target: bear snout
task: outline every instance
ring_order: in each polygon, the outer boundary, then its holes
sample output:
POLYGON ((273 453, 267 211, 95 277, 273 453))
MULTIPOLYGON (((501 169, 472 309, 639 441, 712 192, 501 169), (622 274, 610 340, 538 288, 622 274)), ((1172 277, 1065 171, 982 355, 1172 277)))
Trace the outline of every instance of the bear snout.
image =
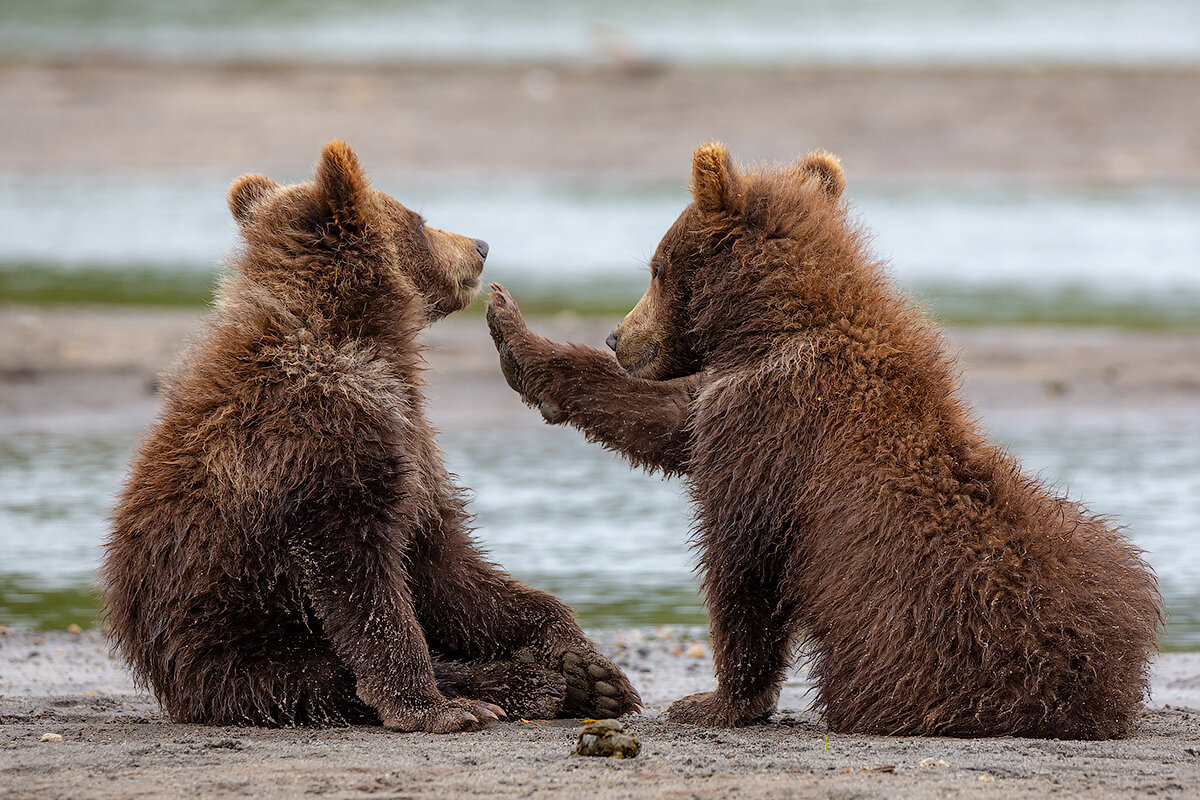
POLYGON ((615 331, 610 333, 606 339, 606 343, 609 348, 615 353, 617 349, 618 342, 615 331))
POLYGON ((479 254, 480 258, 486 260, 489 250, 489 246, 487 242, 481 239, 473 239, 476 251, 479 254))

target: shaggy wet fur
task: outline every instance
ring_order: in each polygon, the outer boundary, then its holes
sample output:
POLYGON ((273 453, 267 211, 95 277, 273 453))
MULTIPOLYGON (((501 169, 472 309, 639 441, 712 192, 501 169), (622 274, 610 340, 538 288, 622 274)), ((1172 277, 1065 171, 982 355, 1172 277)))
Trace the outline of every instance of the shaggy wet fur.
POLYGON ((681 699, 669 709, 674 721, 723 726, 747 724, 771 714, 794 644, 806 633, 819 708, 833 731, 878 734, 976 736, 1011 735, 1091 739, 1125 736, 1135 724, 1162 615, 1155 578, 1130 542, 1112 525, 1024 474, 1011 454, 988 443, 957 392, 956 368, 935 328, 890 283, 841 197, 844 181, 837 159, 817 152, 788 167, 741 174, 718 144, 695 152, 691 204, 660 242, 646 294, 610 339, 618 360, 594 348, 552 343, 529 332, 510 296, 495 287, 488 318, 508 382, 552 422, 567 422, 643 467, 686 477, 693 499, 718 680, 717 691, 681 699))
POLYGON ((285 188, 261 176, 245 176, 231 188, 229 201, 244 241, 209 322, 167 384, 161 415, 138 451, 113 516, 103 573, 112 638, 141 681, 154 691, 172 720, 192 723, 278 725, 380 721, 394 729, 444 732, 478 727, 502 714, 544 717, 563 713, 610 717, 636 708, 639 699, 619 670, 585 639, 568 609, 553 597, 522 585, 484 559, 471 537, 462 492, 446 469, 423 405, 419 332, 432 321, 467 305, 478 291, 486 244, 426 226, 421 217, 369 185, 350 148, 336 142, 326 147, 313 182, 285 188))

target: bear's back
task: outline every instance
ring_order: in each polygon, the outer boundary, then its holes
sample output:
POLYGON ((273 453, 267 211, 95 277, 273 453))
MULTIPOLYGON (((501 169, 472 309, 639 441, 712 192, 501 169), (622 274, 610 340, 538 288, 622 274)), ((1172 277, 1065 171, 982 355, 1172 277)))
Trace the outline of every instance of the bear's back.
MULTIPOLYGON (((188 349, 167 381, 162 412, 140 447, 114 511, 103 576, 114 638, 134 649, 146 647, 167 630, 192 628, 217 608, 263 608, 278 599, 278 577, 290 573, 289 537, 297 528, 322 517, 331 502, 340 516, 351 508, 358 517, 386 515, 401 501, 400 480, 427 451, 432 434, 423 416, 418 385, 383 357, 371 341, 320 338, 304 327, 288 327, 289 315, 236 317, 219 308, 188 349)), ((149 657, 142 671, 156 668, 149 657)))

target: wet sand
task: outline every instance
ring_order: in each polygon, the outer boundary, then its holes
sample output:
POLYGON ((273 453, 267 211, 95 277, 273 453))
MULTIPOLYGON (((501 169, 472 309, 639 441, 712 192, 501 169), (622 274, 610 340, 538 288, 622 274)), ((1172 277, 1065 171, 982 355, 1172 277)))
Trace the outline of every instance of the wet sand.
POLYGON ((703 69, 638 63, 606 66, 337 64, 156 61, 80 58, 0 62, 0 146, 6 171, 28 172, 90 170, 263 172, 303 179, 324 140, 344 137, 376 172, 427 171, 440 174, 631 173, 685 181, 691 148, 708 139, 723 139, 741 161, 788 159, 819 146, 841 155, 850 180, 938 180, 949 178, 1018 182, 1196 182, 1200 175, 1200 68, 1076 67, 703 69))
POLYGON ((802 670, 791 672, 776 716, 766 725, 736 730, 705 730, 666 722, 664 708, 676 696, 711 688, 710 650, 701 641, 680 641, 678 632, 658 629, 600 633, 601 648, 615 655, 641 690, 648 708, 628 724, 644 743, 640 757, 625 761, 569 756, 578 721, 515 721, 466 735, 393 734, 376 727, 271 730, 180 725, 166 721, 150 696, 136 692, 118 663, 109 658, 101 635, 14 631, 0 636, 0 797, 295 797, 308 794, 333 797, 444 798, 448 797, 783 798, 1061 797, 1065 798, 1192 797, 1200 790, 1200 678, 1200 654, 1165 655, 1155 671, 1154 695, 1134 735, 1127 740, 1094 743, 1019 739, 968 740, 828 735, 819 718, 808 709, 808 683, 802 670), (61 735, 62 742, 41 742, 46 732, 61 735))

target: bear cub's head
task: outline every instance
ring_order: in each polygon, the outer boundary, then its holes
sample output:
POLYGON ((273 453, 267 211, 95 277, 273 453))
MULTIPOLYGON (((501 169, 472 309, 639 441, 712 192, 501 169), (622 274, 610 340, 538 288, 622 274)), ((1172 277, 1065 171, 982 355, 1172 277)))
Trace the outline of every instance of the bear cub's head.
POLYGON ((234 182, 228 193, 228 203, 247 247, 235 267, 249 277, 296 298, 328 297, 352 309, 384 294, 405 298, 415 296, 424 301, 426 323, 467 307, 481 289, 480 276, 488 250, 487 242, 434 228, 418 214, 371 186, 355 154, 344 142, 335 141, 325 145, 312 182, 283 186, 260 174, 245 175, 234 182))
POLYGON ((794 272, 804 257, 773 257, 809 237, 815 220, 826 227, 842 225, 846 216, 840 201, 845 181, 838 158, 818 150, 787 166, 742 174, 722 145, 710 142, 694 151, 691 184, 692 201, 662 238, 650 263, 650 284, 643 297, 607 339, 623 369, 636 377, 662 381, 702 371, 714 350, 762 321, 754 318, 763 304, 779 306, 783 293, 795 289, 777 273, 794 272))

